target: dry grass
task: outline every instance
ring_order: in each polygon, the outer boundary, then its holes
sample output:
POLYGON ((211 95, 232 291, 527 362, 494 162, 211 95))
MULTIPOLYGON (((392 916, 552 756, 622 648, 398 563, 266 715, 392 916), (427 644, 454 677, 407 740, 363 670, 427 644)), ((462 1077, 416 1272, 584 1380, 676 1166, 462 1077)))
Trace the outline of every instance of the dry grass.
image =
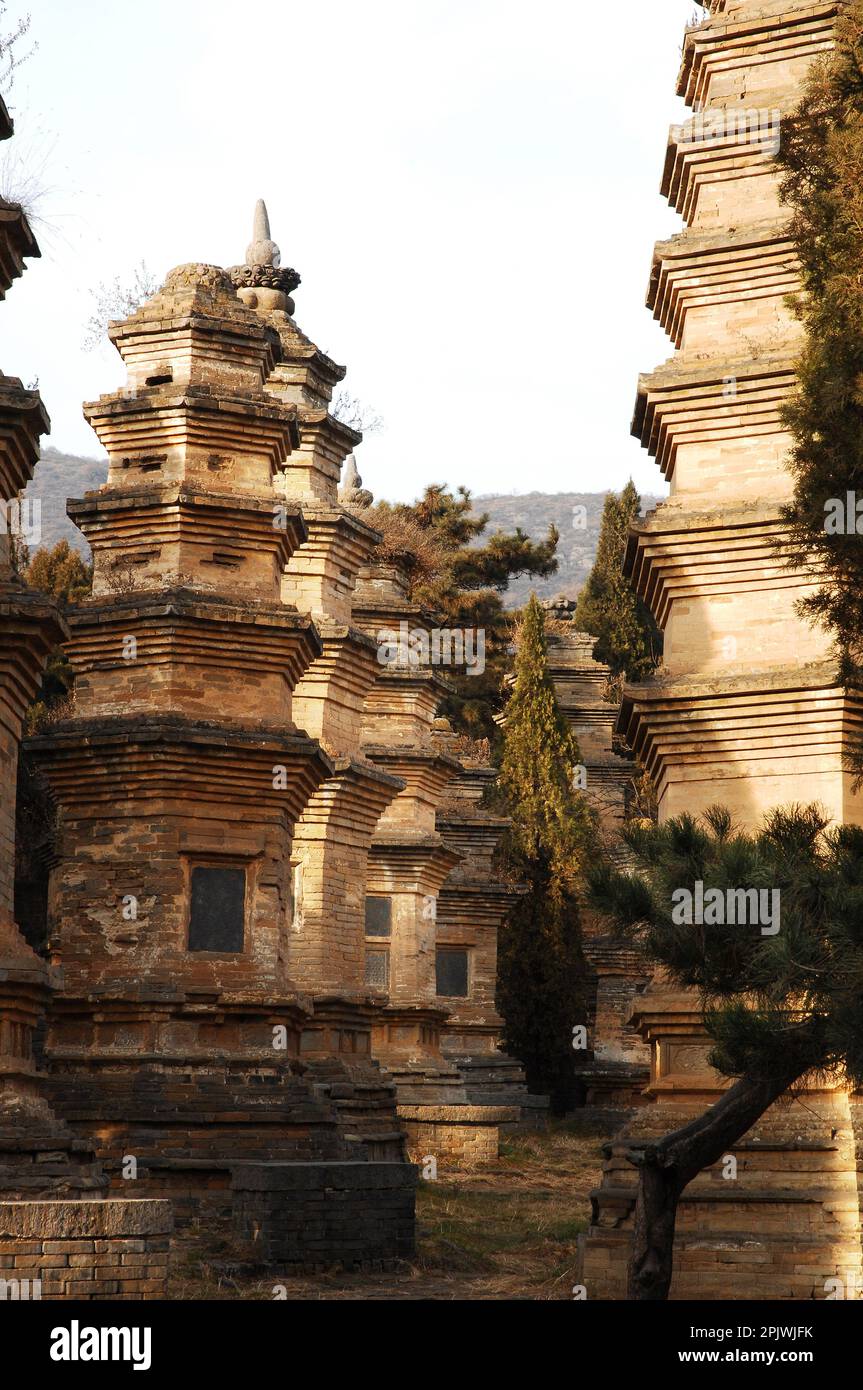
POLYGON ((493 1166, 471 1172, 441 1169, 436 1182, 421 1182, 417 1202, 418 1236, 416 1259, 393 1272, 346 1273, 338 1271, 300 1278, 253 1280, 220 1276, 194 1256, 176 1269, 170 1289, 172 1299, 273 1299, 276 1284, 281 1284, 290 1300, 394 1300, 398 1299, 481 1300, 507 1299, 560 1300, 571 1298, 575 1279, 577 1238, 589 1221, 589 1192, 599 1182, 602 1142, 610 1136, 608 1127, 599 1127, 585 1116, 555 1123, 548 1133, 523 1137, 504 1143, 500 1160, 493 1166))

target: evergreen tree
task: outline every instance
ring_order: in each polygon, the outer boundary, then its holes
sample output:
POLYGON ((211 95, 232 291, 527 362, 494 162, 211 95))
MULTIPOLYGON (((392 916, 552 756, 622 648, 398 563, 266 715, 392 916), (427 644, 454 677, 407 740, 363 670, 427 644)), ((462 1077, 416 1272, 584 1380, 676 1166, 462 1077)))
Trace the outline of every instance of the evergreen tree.
POLYGON ((92 588, 92 565, 88 565, 76 550, 71 547, 68 540, 64 538, 51 549, 41 548, 31 557, 23 572, 23 578, 29 587, 42 590, 65 604, 79 603, 89 596, 92 588))
POLYGON ((574 1101, 573 1028, 585 1020, 585 968, 582 952, 577 887, 595 831, 594 819, 582 795, 574 790, 574 774, 581 761, 578 743, 559 710, 548 671, 543 612, 534 594, 524 613, 518 636, 514 686, 506 714, 499 785, 512 826, 509 838, 511 865, 526 888, 499 935, 498 1006, 505 1022, 504 1044, 524 1065, 530 1090, 550 1094, 554 1113, 563 1113, 574 1101))
POLYGON ((598 637, 593 656, 611 668, 612 676, 623 676, 630 681, 642 681, 655 669, 661 649, 661 636, 648 609, 637 596, 623 573, 624 554, 631 525, 640 513, 641 499, 630 479, 620 494, 609 492, 605 500, 595 562, 579 597, 575 617, 576 627, 598 637))
POLYGON ((635 856, 635 871, 625 875, 602 861, 587 871, 591 901, 665 969, 673 984, 700 990, 707 1031, 714 1041, 710 1064, 735 1082, 705 1114, 666 1137, 634 1144, 626 1157, 640 1170, 633 1245, 629 1269, 629 1298, 648 1300, 666 1299, 671 1281, 675 1217, 681 1194, 698 1173, 723 1157, 777 1099, 812 1073, 843 1073, 853 1088, 863 1081, 863 829, 855 826, 830 827, 818 807, 773 810, 755 835, 737 832, 726 809, 714 808, 698 821, 687 815, 650 828, 630 824, 623 837, 635 856), (754 923, 751 905, 743 912, 738 896, 731 911, 729 892, 756 889, 759 904, 754 923), (704 924, 681 900, 681 889, 693 905, 702 883, 704 924), (714 890, 725 906, 717 910, 714 890))
MULTIPOLYGON (((64 538, 50 550, 43 547, 36 551, 23 568, 21 574, 28 587, 41 590, 54 598, 63 606, 79 603, 91 595, 93 569, 64 538)), ((32 733, 45 724, 58 709, 68 702, 73 680, 73 670, 62 648, 57 646, 47 661, 40 697, 29 709, 27 715, 27 730, 32 733)))
POLYGON ((457 729, 476 738, 494 738, 497 731, 493 716, 502 708, 502 683, 509 666, 510 620, 502 599, 510 581, 522 573, 544 578, 556 572, 558 533, 552 525, 544 541, 534 542, 518 527, 514 533, 495 532, 484 538, 490 516, 473 512, 470 492, 462 486, 454 493, 443 485, 429 485, 416 504, 379 504, 362 512, 363 518, 385 533, 383 555, 389 550, 408 558, 412 581, 412 596, 428 608, 442 615, 445 626, 485 632, 485 671, 470 676, 455 670, 445 673, 455 689, 440 708, 457 729))
MULTIPOLYGON (((792 501, 785 511, 792 564, 814 566, 820 581, 818 589, 799 604, 802 613, 834 634, 847 676, 859 681, 863 664, 863 541, 863 517, 849 529, 836 517, 850 492, 863 503, 863 233, 863 0, 845 4, 837 21, 835 51, 814 65, 801 103, 790 118, 785 117, 779 162, 784 171, 782 196, 792 211, 790 231, 801 266, 802 292, 792 302, 805 328, 804 347, 798 365, 798 386, 783 415, 794 439, 789 465, 796 485, 792 501)), ((853 758, 858 772, 863 770, 863 751, 853 758)))

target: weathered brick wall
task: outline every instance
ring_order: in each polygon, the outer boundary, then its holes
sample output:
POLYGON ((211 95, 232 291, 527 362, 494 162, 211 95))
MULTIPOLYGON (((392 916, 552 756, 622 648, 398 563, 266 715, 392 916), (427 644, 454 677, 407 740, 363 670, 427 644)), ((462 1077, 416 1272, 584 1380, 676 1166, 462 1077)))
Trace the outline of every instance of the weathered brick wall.
POLYGON ((170 1202, 142 1200, 0 1202, 0 1281, 5 1281, 5 1297, 34 1296, 33 1281, 39 1281, 41 1299, 136 1300, 165 1298, 169 1256, 169 1238, 173 1223, 170 1202), (23 1281, 28 1281, 29 1288, 18 1292, 23 1281))
POLYGON ((348 1162, 325 1164, 279 1164, 241 1165, 233 1175, 235 1237, 251 1265, 279 1269, 313 1269, 338 1264, 349 1267, 409 1258, 414 1252, 414 1221, 417 1172, 413 1164, 348 1162))
POLYGON ((501 1125, 513 1126, 521 1119, 518 1107, 503 1107, 459 1105, 451 1106, 400 1106, 398 1112, 408 1136, 408 1154, 414 1162, 421 1163, 431 1156, 440 1162, 448 1159, 460 1166, 471 1166, 495 1161, 498 1156, 501 1125))

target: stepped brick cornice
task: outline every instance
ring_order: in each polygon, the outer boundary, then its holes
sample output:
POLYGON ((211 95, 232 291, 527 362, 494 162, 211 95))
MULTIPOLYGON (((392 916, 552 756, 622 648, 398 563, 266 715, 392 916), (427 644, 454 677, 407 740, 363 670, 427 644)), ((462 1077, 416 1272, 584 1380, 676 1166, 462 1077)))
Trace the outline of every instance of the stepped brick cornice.
POLYGON ((700 109, 713 100, 745 97, 755 105, 762 104, 765 96, 798 84, 812 60, 832 47, 832 31, 840 5, 834 0, 790 5, 787 0, 739 0, 733 3, 712 3, 712 20, 690 27, 686 32, 677 92, 693 109, 700 109), (777 74, 774 65, 783 65, 777 74))
POLYGON ((299 507, 277 511, 275 501, 266 497, 203 491, 184 484, 174 486, 94 493, 68 503, 67 512, 89 539, 95 563, 93 594, 99 598, 133 589, 161 591, 166 585, 180 584, 226 595, 259 595, 270 603, 278 600, 284 567, 307 533, 299 507))
POLYGON ((251 393, 234 395, 202 385, 190 385, 180 393, 157 387, 142 388, 132 396, 122 391, 85 406, 85 416, 111 457, 108 487, 150 486, 184 481, 233 494, 263 492, 283 466, 299 436, 295 408, 274 402, 261 391, 259 400, 251 393), (249 432, 250 416, 255 420, 255 432, 249 432))
POLYGON ((368 523, 343 507, 303 498, 302 505, 307 536, 303 547, 288 563, 282 582, 282 598, 285 603, 306 607, 316 616, 324 613, 329 619, 346 623, 353 621, 353 599, 357 574, 367 563, 381 536, 368 523))
POLYGON ((427 739, 432 721, 442 698, 452 687, 435 672, 421 667, 379 666, 379 673, 375 684, 366 696, 362 722, 362 737, 365 744, 380 746, 415 745, 427 739))
POLYGON ((0 720, 18 740, 26 709, 39 690, 46 660, 69 631, 54 602, 39 591, 27 588, 18 581, 0 582, 0 720))
MULTIPOLYGON (((735 483, 750 490, 763 489, 775 466, 775 461, 787 452, 788 437, 779 415, 795 383, 795 359, 787 354, 766 354, 757 358, 739 356, 702 362, 671 361, 655 372, 640 377, 632 432, 655 458, 666 479, 674 481, 676 491, 710 490, 726 471, 723 460, 733 451, 738 457, 735 483)), ((773 483, 783 488, 782 501, 790 492, 790 479, 780 474, 773 483)))
POLYGON ((773 594, 787 589, 795 600, 814 589, 818 577, 789 567, 785 528, 773 505, 759 498, 730 507, 699 511, 667 501, 633 525, 627 544, 625 571, 639 596, 647 603, 661 627, 668 626, 675 601, 693 601, 707 594, 723 595, 762 592, 768 583, 773 594))
POLYGON ((353 750, 358 748, 364 701, 369 687, 378 669, 375 644, 360 629, 318 616, 316 626, 321 642, 321 652, 298 682, 293 697, 297 721, 327 746, 340 751, 353 750))
POLYGON ((277 605, 243 605, 194 591, 171 590, 80 604, 70 617, 74 639, 71 650, 78 712, 93 716, 139 710, 146 713, 179 711, 207 718, 217 697, 226 719, 248 723, 260 708, 290 724, 292 713, 292 689, 322 650, 322 641, 310 617, 277 605), (130 658, 127 636, 135 633, 134 659, 130 658))
POLYGON ((0 374, 0 496, 4 501, 13 499, 30 479, 38 457, 40 437, 50 431, 50 421, 38 391, 25 390, 20 380, 0 374))
MULTIPOLYGON (((4 299, 13 282, 24 273, 26 259, 39 257, 41 253, 24 210, 17 204, 11 203, 0 197, 0 302, 4 299)), ((0 131, 0 139, 5 138, 0 131)))
POLYGON ((33 755, 50 766, 51 781, 63 801, 74 802, 76 818, 125 815, 140 815, 139 803, 168 801, 175 806, 192 804, 200 818, 218 821, 223 814, 225 801, 262 810, 291 827, 314 791, 334 767, 316 741, 278 725, 268 728, 262 723, 252 729, 160 715, 146 722, 121 715, 59 723, 30 743, 33 755), (274 785, 274 768, 286 767, 285 787, 274 785))
POLYGON ((837 663, 824 661, 715 677, 678 676, 624 689, 619 728, 657 785, 663 817, 679 814, 695 802, 724 800, 748 821, 757 821, 771 806, 812 799, 835 808, 836 819, 858 823, 861 818, 859 801, 844 770, 846 758, 863 734, 863 700, 859 691, 849 690, 837 663))
MULTIPOLYGON (((24 209, 18 204, 0 198, 0 302, 4 299, 14 280, 23 274, 25 259, 39 257, 41 253, 24 209)), ((1 95, 0 97, 0 142, 10 139, 14 132, 14 124, 1 95)))
POLYGON ((787 219, 770 219, 731 233, 726 231, 697 234, 690 230, 656 245, 646 303, 678 349, 682 348, 697 361, 706 356, 736 354, 742 334, 759 331, 758 308, 764 300, 776 314, 776 332, 785 340, 796 339, 802 330, 789 309, 780 317, 776 300, 797 291, 799 268, 793 246, 787 234, 787 219), (723 311, 718 323, 716 309, 723 311))

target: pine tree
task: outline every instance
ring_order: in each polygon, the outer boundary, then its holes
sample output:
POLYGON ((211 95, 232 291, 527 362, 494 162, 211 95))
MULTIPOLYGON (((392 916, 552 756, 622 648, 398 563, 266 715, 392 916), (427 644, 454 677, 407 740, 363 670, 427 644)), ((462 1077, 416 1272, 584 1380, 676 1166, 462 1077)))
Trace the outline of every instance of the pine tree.
POLYGON ((530 1090, 550 1094, 555 1114, 571 1107, 574 1096, 573 1028, 585 1019, 585 977, 577 894, 579 881, 594 835, 594 819, 582 795, 574 790, 574 774, 581 761, 577 740, 561 715, 548 672, 543 612, 534 594, 526 608, 518 634, 514 688, 507 708, 499 783, 512 826, 509 838, 510 863, 527 890, 499 933, 498 1006, 505 1022, 504 1045, 523 1062, 530 1090))
POLYGON ((440 709, 458 730, 473 737, 495 739, 497 732, 494 716, 502 707, 502 684, 509 665, 511 617, 504 609, 503 596, 511 580, 523 573, 544 578, 556 572, 558 533, 552 525, 544 541, 534 542, 518 528, 514 533, 497 532, 484 536, 490 517, 473 513, 470 492, 462 486, 454 493, 442 485, 429 485, 415 504, 381 504, 363 511, 363 519, 384 532, 386 547, 407 554, 411 568, 412 596, 428 608, 442 614, 447 626, 485 633, 485 670, 480 674, 446 673, 454 689, 440 709))
POLYGON ((576 627, 597 637, 594 653, 595 659, 609 665, 613 676, 623 676, 635 682, 645 679, 655 667, 661 648, 661 636, 648 609, 637 596, 623 573, 623 563, 630 527, 640 513, 641 499, 631 479, 619 495, 609 491, 605 500, 595 562, 579 597, 575 618, 576 627))
POLYGON ((630 1299, 665 1300, 671 1283, 675 1218, 680 1197, 690 1181, 729 1151, 782 1094, 803 1083, 809 1073, 843 1073, 855 1089, 863 1079, 863 830, 855 826, 830 827, 818 807, 792 807, 771 812, 756 835, 737 831, 727 810, 715 807, 699 820, 685 815, 657 827, 629 826, 623 836, 634 856, 635 870, 624 874, 600 860, 587 871, 591 902, 665 969, 672 984, 700 991, 707 1032, 714 1040, 710 1064, 735 1083, 701 1116, 664 1138, 633 1144, 627 1156, 640 1173, 629 1274, 630 1299), (688 916, 680 894, 695 902, 702 883, 703 924, 691 909, 688 916), (756 890, 758 909, 742 908, 739 890, 756 890))

